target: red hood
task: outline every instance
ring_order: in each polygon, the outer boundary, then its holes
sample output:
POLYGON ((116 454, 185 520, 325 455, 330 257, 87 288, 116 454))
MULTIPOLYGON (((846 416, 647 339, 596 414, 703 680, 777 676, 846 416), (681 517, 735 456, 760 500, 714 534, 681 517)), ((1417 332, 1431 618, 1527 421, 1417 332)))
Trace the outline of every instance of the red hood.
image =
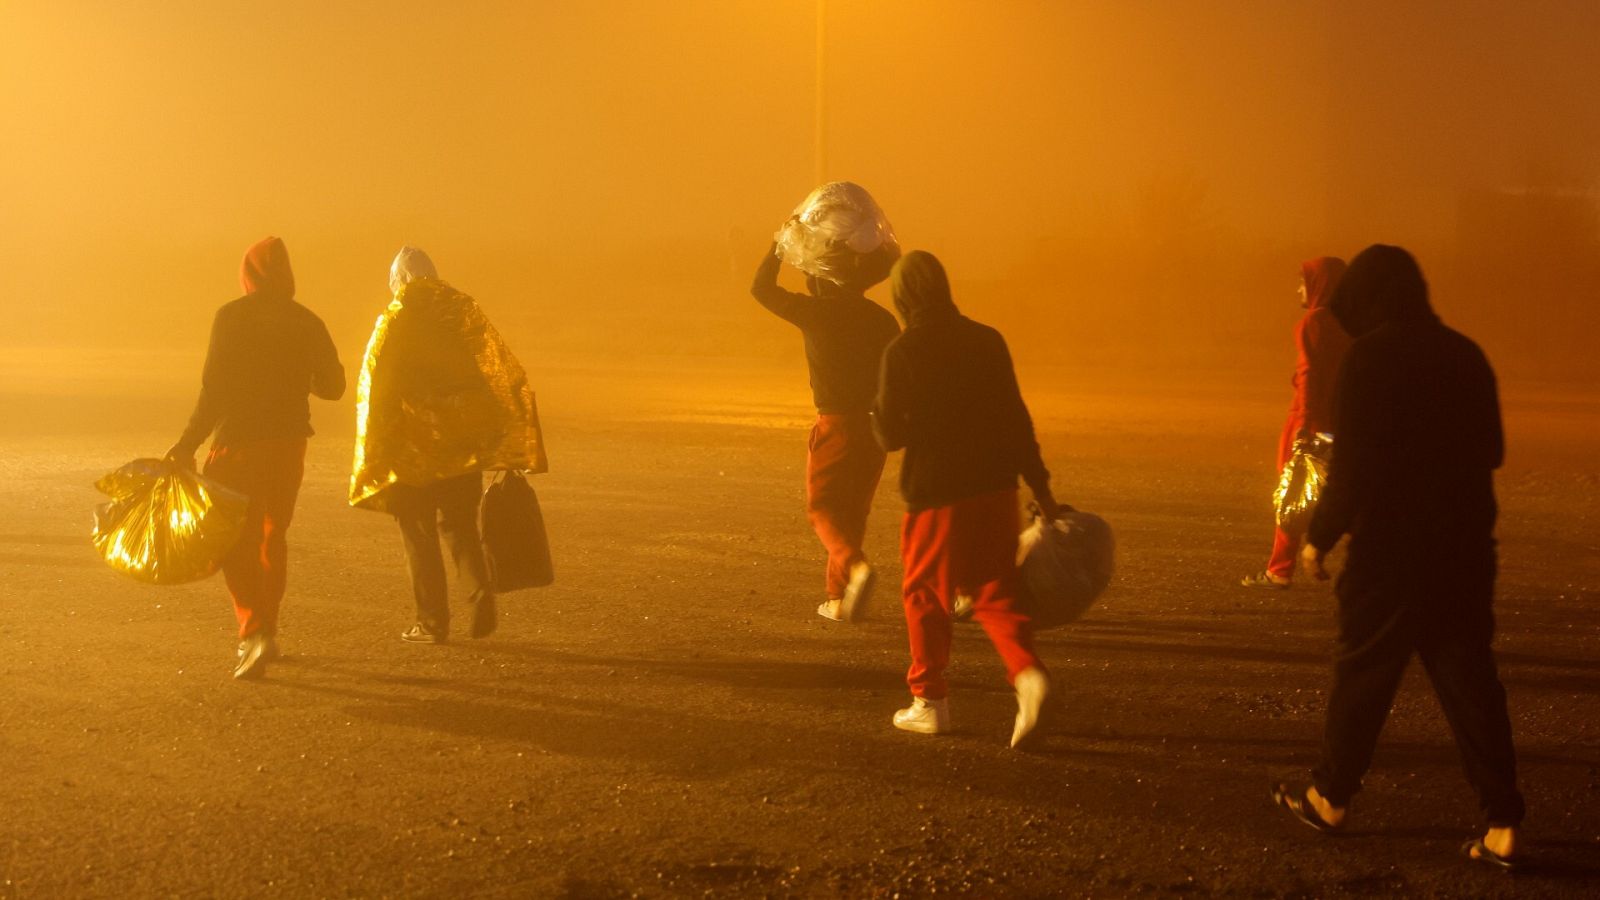
POLYGON ((294 280, 286 248, 282 240, 276 237, 268 237, 255 244, 246 252, 241 267, 241 284, 245 294, 259 294, 288 300, 294 297, 295 289, 294 280))
POLYGON ((1346 268, 1345 261, 1335 257, 1318 257, 1302 263, 1302 274, 1306 286, 1307 308, 1311 310, 1326 308, 1346 268))

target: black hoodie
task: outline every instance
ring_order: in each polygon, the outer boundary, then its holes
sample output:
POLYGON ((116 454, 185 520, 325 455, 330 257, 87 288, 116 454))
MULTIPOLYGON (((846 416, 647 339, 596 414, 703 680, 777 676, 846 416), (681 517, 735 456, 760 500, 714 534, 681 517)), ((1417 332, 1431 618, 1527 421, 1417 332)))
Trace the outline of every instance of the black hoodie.
POLYGON ((1352 261, 1329 306, 1354 342, 1343 364, 1336 392, 1333 430, 1337 436, 1329 479, 1308 530, 1308 541, 1323 551, 1331 549, 1345 532, 1351 534, 1350 565, 1375 563, 1419 570, 1476 554, 1492 553, 1496 509, 1492 473, 1503 461, 1503 434, 1494 373, 1478 345, 1443 324, 1432 310, 1425 281, 1414 259, 1401 248, 1374 244, 1352 261))
POLYGON ((1005 341, 995 329, 963 317, 954 305, 944 269, 933 255, 915 250, 896 263, 891 278, 895 305, 908 327, 884 352, 873 429, 885 450, 906 449, 901 470, 901 491, 911 511, 943 506, 984 493, 1016 487, 1019 474, 1038 497, 1048 494, 1049 475, 1042 461, 1030 416, 1022 399, 1005 341))

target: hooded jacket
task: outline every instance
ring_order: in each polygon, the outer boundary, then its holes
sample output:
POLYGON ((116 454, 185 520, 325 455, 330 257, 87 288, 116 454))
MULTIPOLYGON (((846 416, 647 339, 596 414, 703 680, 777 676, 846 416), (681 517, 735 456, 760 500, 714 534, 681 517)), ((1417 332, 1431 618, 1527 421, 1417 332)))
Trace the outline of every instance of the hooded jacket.
POLYGON ((962 316, 954 304, 945 272, 935 256, 915 250, 901 258, 891 273, 894 302, 907 327, 884 352, 873 416, 874 431, 885 450, 906 450, 901 469, 901 491, 911 511, 940 507, 989 492, 1016 488, 1019 474, 1038 496, 1049 491, 1049 475, 1041 458, 1030 415, 1022 399, 1007 345, 997 330, 962 316))
POLYGON ((438 278, 433 262, 419 249, 404 247, 389 268, 394 299, 379 317, 369 340, 357 386, 357 430, 349 497, 352 506, 387 512, 391 485, 422 486, 457 476, 489 470, 547 471, 547 465, 534 395, 523 368, 473 299, 438 278))
POLYGON ((1302 263, 1302 274, 1306 287, 1307 309, 1295 328, 1297 363, 1292 381, 1295 392, 1290 417, 1300 423, 1299 427, 1311 433, 1332 431, 1334 392, 1340 367, 1352 341, 1329 308, 1328 304, 1346 268, 1343 261, 1334 257, 1320 257, 1302 263))
POLYGON ((257 440, 310 436, 311 430, 308 394, 335 401, 345 393, 345 373, 325 324, 318 316, 294 300, 295 284, 286 249, 280 238, 268 237, 249 248, 242 261, 240 279, 245 295, 221 307, 214 318, 202 378, 201 391, 189 423, 178 443, 178 449, 191 456, 214 430, 217 444, 230 445, 257 440))
POLYGON ((815 406, 821 414, 865 414, 871 409, 882 351, 900 331, 891 313, 868 298, 860 287, 846 287, 812 275, 806 280, 813 293, 809 295, 789 291, 777 285, 781 261, 775 244, 764 258, 754 278, 751 293, 764 308, 801 329, 815 406))
POLYGON ((1344 533, 1351 534, 1350 567, 1377 565, 1397 572, 1426 568, 1440 561, 1426 556, 1431 551, 1451 560, 1492 552, 1496 509, 1492 473, 1503 461, 1504 443, 1495 376, 1483 352, 1474 342, 1443 324, 1432 310, 1422 273, 1411 255, 1398 247, 1374 245, 1355 257, 1331 300, 1331 312, 1354 338, 1339 375, 1333 425, 1337 437, 1327 485, 1309 526, 1308 540, 1322 551, 1330 550, 1344 533))

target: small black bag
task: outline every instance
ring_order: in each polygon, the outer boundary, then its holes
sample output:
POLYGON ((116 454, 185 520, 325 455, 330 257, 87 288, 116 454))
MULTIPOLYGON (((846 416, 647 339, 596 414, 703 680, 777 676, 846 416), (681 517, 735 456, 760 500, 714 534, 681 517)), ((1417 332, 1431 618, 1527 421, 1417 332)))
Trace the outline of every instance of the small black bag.
POLYGON ((553 567, 545 524, 535 492, 521 472, 498 472, 485 490, 479 510, 479 524, 491 583, 496 593, 550 585, 553 581, 553 567))

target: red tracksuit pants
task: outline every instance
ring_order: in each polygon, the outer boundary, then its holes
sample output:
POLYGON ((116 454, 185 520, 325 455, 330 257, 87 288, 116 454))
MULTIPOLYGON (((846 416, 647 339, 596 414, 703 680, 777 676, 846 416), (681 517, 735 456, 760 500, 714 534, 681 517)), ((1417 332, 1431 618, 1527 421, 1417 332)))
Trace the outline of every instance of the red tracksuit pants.
POLYGON ((903 523, 901 543, 904 569, 903 598, 912 662, 906 678, 912 694, 936 701, 949 695, 944 673, 948 664, 952 633, 951 609, 956 595, 961 592, 974 598, 974 619, 981 625, 1005 664, 1008 681, 1029 667, 1043 667, 1034 650, 1031 619, 1017 608, 1018 571, 1016 561, 1019 520, 1016 489, 1005 489, 965 499, 951 505, 907 513, 903 523))
POLYGON ((287 562, 286 536, 303 476, 306 441, 305 437, 254 441, 230 445, 213 445, 205 465, 204 475, 246 495, 251 500, 242 537, 223 562, 223 572, 239 624, 240 639, 259 633, 275 634, 286 582, 287 562))
POLYGON ((864 558, 863 545, 870 508, 886 459, 872 432, 870 417, 864 413, 848 415, 819 414, 810 435, 807 463, 807 516, 828 554, 825 585, 828 598, 843 598, 851 566, 864 558))
MULTIPOLYGON (((1287 531, 1279 526, 1275 531, 1273 548, 1267 570, 1273 576, 1286 579, 1291 578, 1295 570, 1302 534, 1298 531, 1287 531)), ((1299 415, 1291 414, 1285 424, 1280 440, 1277 461, 1277 471, 1280 475, 1292 456, 1295 438, 1306 422, 1299 415)))

